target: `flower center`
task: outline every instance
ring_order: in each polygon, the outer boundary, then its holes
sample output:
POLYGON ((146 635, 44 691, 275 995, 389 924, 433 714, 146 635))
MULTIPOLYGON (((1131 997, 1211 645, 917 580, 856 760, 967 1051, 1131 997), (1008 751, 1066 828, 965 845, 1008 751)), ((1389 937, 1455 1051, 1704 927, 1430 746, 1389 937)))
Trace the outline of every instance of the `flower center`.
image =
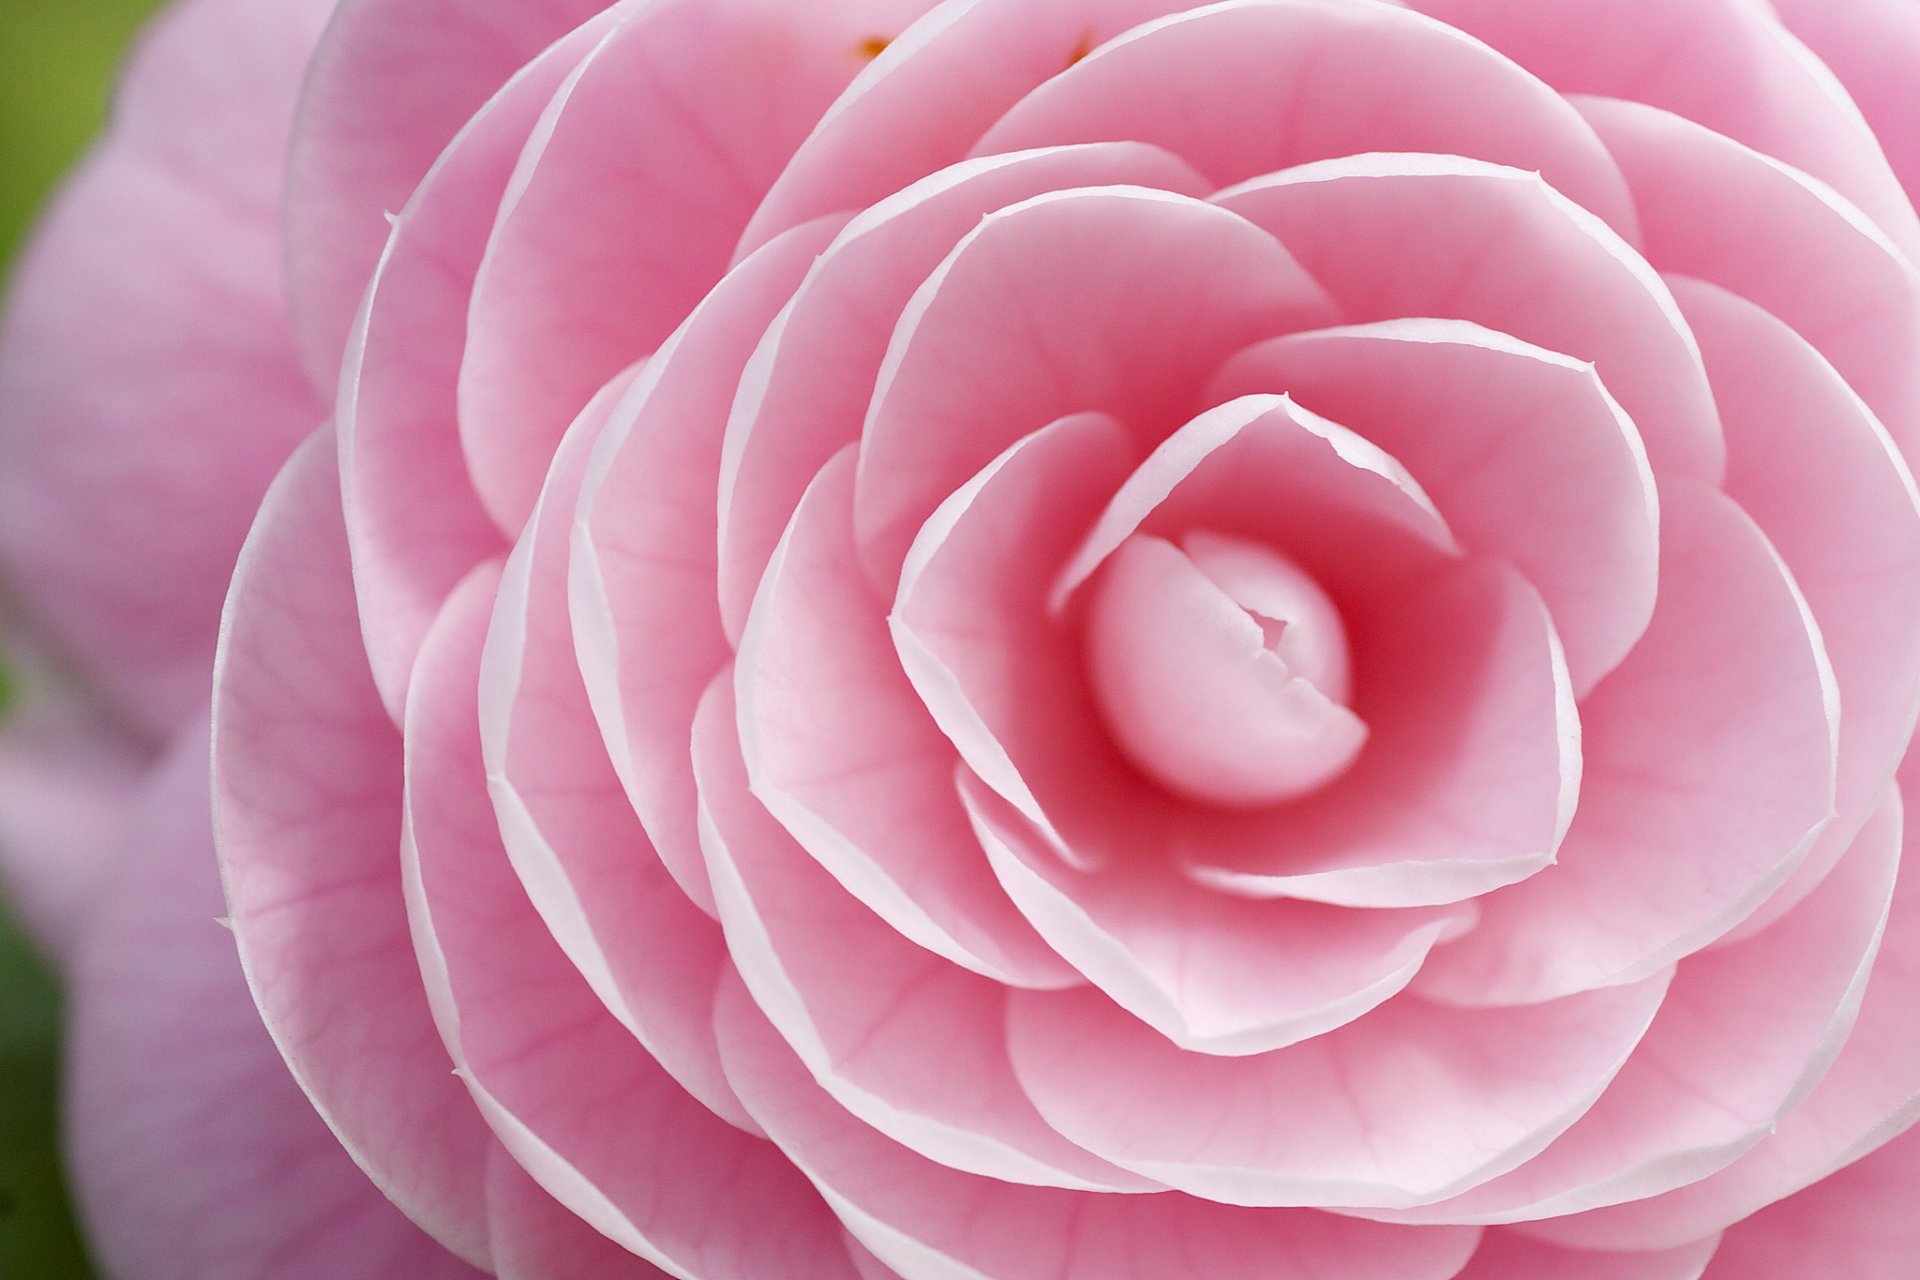
POLYGON ((1333 780, 1350 765, 1366 739, 1367 727, 1348 707, 1352 678, 1347 638, 1336 605, 1303 569, 1271 548, 1243 539, 1196 529, 1178 545, 1148 534, 1135 534, 1114 552, 1093 585, 1086 639, 1093 688, 1115 740, 1137 767, 1177 794, 1206 803, 1241 808, 1274 804, 1303 796, 1333 780))

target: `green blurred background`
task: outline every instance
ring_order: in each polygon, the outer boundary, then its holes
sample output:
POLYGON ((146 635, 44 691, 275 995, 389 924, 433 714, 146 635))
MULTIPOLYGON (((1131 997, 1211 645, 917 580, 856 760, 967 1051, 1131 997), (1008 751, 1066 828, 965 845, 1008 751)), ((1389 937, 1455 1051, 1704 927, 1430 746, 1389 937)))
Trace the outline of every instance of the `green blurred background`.
MULTIPOLYGON (((0 262, 11 263, 41 204, 103 124, 116 67, 157 0, 0 0, 0 262)), ((91 1276, 62 1184, 56 1127, 60 1008, 57 985, 9 918, 0 910, 0 1280, 88 1280, 91 1276)), ((4 666, 0 664, 0 692, 5 688, 4 666)))

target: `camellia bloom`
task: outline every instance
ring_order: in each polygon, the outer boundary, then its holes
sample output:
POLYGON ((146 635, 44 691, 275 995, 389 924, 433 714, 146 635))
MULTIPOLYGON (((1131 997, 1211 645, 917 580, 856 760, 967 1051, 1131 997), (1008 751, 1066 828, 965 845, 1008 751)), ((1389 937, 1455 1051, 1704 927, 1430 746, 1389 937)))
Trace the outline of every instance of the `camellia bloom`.
POLYGON ((18 280, 0 374, 0 538, 36 667, 0 776, 9 876, 74 982, 73 1159, 105 1264, 126 1279, 376 1275, 903 1280, 1663 1280, 1910 1275, 1920 1061, 1920 880, 1902 875, 1901 769, 1920 701, 1920 217, 1920 117, 1902 95, 1920 72, 1920 10, 1901 0, 817 0, 342 0, 185 0, 136 61, 113 135, 56 209, 18 280))

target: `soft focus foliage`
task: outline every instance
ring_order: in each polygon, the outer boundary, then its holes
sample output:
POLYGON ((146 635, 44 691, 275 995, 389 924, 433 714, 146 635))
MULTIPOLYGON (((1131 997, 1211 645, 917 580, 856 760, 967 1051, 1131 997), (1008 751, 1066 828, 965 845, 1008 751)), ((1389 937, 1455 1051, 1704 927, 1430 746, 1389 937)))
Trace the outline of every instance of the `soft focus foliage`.
POLYGON ((0 10, 0 260, 8 259, 48 192, 104 121, 108 89, 127 44, 142 20, 159 6, 158 0, 9 0, 0 10))
MULTIPOLYGON (((138 23, 156 6, 155 0, 10 0, 0 8, 0 264, 7 262, 49 191, 101 124, 113 74, 138 23)), ((56 1146, 56 1088, 60 1010, 54 980, 9 916, 0 915, 0 1276, 76 1280, 91 1275, 69 1215, 56 1146)), ((16 690, 0 653, 0 717, 10 709, 16 690)))

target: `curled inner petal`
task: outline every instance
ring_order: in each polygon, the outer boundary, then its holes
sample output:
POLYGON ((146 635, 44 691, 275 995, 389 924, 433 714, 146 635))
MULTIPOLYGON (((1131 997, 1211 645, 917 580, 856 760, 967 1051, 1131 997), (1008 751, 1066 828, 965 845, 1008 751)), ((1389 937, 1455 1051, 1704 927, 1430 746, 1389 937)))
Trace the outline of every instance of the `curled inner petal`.
POLYGON ((1335 605, 1306 573, 1271 548, 1199 529, 1189 534, 1183 548, 1151 535, 1135 534, 1114 554, 1095 587, 1087 636, 1092 677, 1105 717, 1121 748, 1143 771, 1184 796, 1221 805, 1248 806, 1287 801, 1318 788, 1345 770, 1366 740, 1366 725, 1345 706, 1351 682, 1345 635, 1335 605))

